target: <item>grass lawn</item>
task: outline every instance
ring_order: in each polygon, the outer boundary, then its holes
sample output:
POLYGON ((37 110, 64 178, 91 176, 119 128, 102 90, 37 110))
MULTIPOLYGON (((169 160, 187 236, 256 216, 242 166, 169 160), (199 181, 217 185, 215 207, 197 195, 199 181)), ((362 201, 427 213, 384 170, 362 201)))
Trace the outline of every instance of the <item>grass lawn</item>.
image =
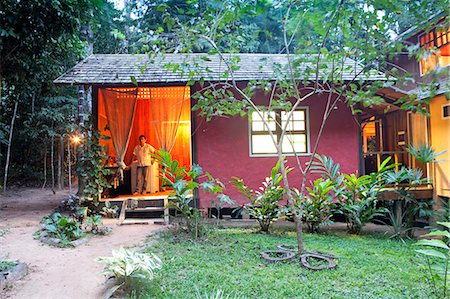
POLYGON ((263 261, 259 255, 261 251, 275 249, 277 244, 295 244, 295 232, 279 230, 270 235, 257 233, 252 229, 225 229, 212 231, 206 241, 195 242, 179 238, 168 233, 162 236, 158 243, 147 249, 148 252, 154 252, 162 258, 164 265, 148 290, 147 298, 196 298, 197 291, 210 294, 221 288, 225 294, 242 298, 423 298, 433 298, 430 285, 426 283, 427 272, 420 267, 421 258, 417 256, 411 243, 404 244, 379 235, 354 236, 339 232, 332 232, 327 235, 305 234, 306 249, 333 253, 339 257, 337 269, 313 272, 300 267, 297 261, 273 264, 263 261))

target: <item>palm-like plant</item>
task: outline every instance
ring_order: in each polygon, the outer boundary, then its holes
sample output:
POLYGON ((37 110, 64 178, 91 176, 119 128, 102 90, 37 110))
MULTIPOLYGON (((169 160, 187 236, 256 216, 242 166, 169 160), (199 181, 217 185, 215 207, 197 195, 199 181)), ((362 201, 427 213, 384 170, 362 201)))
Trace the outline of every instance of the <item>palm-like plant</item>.
POLYGON ((435 162, 439 162, 436 158, 441 155, 445 153, 446 151, 437 152, 430 146, 423 144, 419 144, 417 148, 414 145, 410 144, 408 148, 406 150, 418 161, 424 164, 429 163, 435 162))

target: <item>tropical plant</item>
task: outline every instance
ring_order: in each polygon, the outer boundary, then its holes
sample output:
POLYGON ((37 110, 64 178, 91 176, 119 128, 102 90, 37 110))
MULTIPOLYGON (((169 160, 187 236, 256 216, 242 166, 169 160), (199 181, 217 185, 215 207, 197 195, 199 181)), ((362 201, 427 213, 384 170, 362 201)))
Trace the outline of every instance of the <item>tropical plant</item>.
POLYGON ((108 227, 104 226, 102 221, 101 219, 101 215, 93 215, 91 216, 86 218, 86 219, 83 224, 84 224, 84 230, 93 234, 96 234, 103 235, 108 233, 112 230, 108 227))
POLYGON ((437 157, 445 153, 447 151, 436 152, 431 146, 424 144, 419 144, 417 148, 414 145, 410 144, 408 148, 405 149, 418 161, 424 164, 435 162, 440 162, 436 160, 437 157))
POLYGON ((179 165, 179 162, 173 159, 169 152, 160 149, 157 153, 153 155, 159 162, 162 166, 160 173, 163 183, 173 190, 169 196, 169 203, 168 207, 175 209, 177 216, 185 220, 186 229, 194 238, 198 238, 203 234, 200 222, 201 215, 193 196, 195 191, 199 189, 217 195, 219 200, 223 200, 224 195, 222 193, 224 185, 217 179, 213 178, 211 174, 202 172, 204 171, 198 164, 193 164, 189 170, 179 165))
POLYGON ((235 203, 234 199, 233 201, 229 196, 223 194, 219 194, 217 197, 217 199, 211 199, 211 204, 215 207, 217 212, 216 221, 216 225, 219 225, 219 220, 221 216, 221 208, 225 205, 234 205, 235 203))
POLYGON ((136 252, 121 247, 119 250, 112 252, 112 257, 99 257, 97 261, 104 264, 105 266, 103 273, 109 278, 114 278, 114 285, 108 292, 110 296, 120 289, 127 293, 138 288, 142 282, 147 282, 151 280, 155 277, 155 270, 162 268, 162 261, 155 255, 136 252))
MULTIPOLYGON (((281 185, 280 186, 283 176, 280 172, 280 162, 277 162, 275 166, 272 168, 270 177, 266 177, 259 190, 253 190, 246 186, 243 179, 236 177, 232 177, 231 184, 244 196, 250 200, 250 203, 245 204, 243 207, 243 213, 247 213, 258 221, 262 232, 268 232, 272 223, 277 220, 280 215, 282 210, 279 206, 279 202, 283 197, 285 190, 281 185)), ((288 167, 287 172, 291 171, 288 167)))
POLYGON ((449 272, 450 252, 450 222, 436 222, 446 230, 437 230, 424 235, 424 237, 430 237, 434 239, 422 239, 413 245, 422 246, 426 249, 415 250, 426 258, 426 267, 429 272, 429 277, 432 284, 433 290, 437 298, 447 298, 449 285, 448 284, 449 277, 448 272, 449 272))
POLYGON ((448 198, 442 197, 440 197, 439 196, 437 206, 440 208, 436 211, 434 211, 433 215, 437 220, 442 222, 446 222, 450 221, 450 201, 448 198))
POLYGON ((342 198, 339 203, 337 210, 337 212, 344 215, 347 223, 348 233, 359 234, 363 226, 374 219, 375 217, 382 216, 388 211, 385 207, 377 208, 377 196, 380 191, 379 182, 373 180, 370 175, 359 176, 352 174, 348 175, 344 174, 343 184, 345 188, 342 194, 342 198))
POLYGON ((94 210, 98 206, 99 198, 105 189, 111 187, 107 177, 111 174, 111 170, 105 167, 107 162, 106 147, 100 144, 101 139, 106 140, 107 136, 102 136, 98 131, 90 132, 86 131, 85 137, 82 143, 81 149, 81 158, 78 163, 77 168, 77 172, 81 180, 80 184, 82 186, 80 198, 80 205, 87 206, 90 210, 94 210))
POLYGON ((383 175, 397 166, 396 164, 390 164, 391 158, 387 158, 381 163, 378 171, 369 175, 359 176, 356 174, 340 174, 340 164, 335 164, 331 157, 316 155, 315 159, 312 163, 312 172, 320 174, 326 180, 330 180, 333 187, 332 193, 337 202, 334 212, 344 215, 346 220, 348 232, 358 234, 364 225, 377 217, 382 216, 389 211, 385 208, 381 207, 377 207, 377 197, 386 185, 386 181, 383 179, 383 175))
POLYGON ((105 201, 105 206, 103 207, 101 212, 100 212, 103 216, 111 218, 117 218, 118 214, 118 209, 119 209, 117 205, 111 205, 110 201, 105 201))
POLYGON ((430 217, 432 213, 432 206, 430 201, 417 200, 414 196, 410 189, 421 184, 429 182, 426 178, 422 178, 423 175, 421 169, 411 169, 403 166, 398 170, 391 170, 383 173, 381 177, 385 184, 393 186, 393 190, 399 195, 400 199, 395 205, 400 205, 398 208, 401 213, 396 212, 393 208, 389 209, 388 216, 391 226, 392 233, 391 237, 399 239, 405 238, 412 238, 414 234, 414 224, 416 216, 423 217, 430 217))
POLYGON ((44 217, 42 221, 44 226, 44 229, 50 237, 58 238, 61 242, 61 244, 66 245, 72 241, 78 239, 83 236, 84 232, 81 228, 81 223, 74 220, 71 220, 69 216, 64 216, 59 213, 52 213, 54 214, 44 217))
POLYGON ((308 194, 305 198, 303 206, 303 212, 304 218, 308 228, 308 232, 318 232, 321 225, 328 225, 332 223, 331 218, 333 214, 333 199, 334 181, 328 179, 318 178, 312 183, 314 188, 307 187, 308 194))

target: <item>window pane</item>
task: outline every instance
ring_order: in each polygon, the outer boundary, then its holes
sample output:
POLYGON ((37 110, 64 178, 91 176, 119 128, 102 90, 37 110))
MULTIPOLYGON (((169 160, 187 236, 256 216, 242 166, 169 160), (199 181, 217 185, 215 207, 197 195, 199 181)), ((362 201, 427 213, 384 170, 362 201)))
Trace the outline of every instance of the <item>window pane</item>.
POLYGON ((297 130, 304 131, 306 129, 305 126, 305 121, 294 121, 293 124, 293 130, 297 130))
POLYGON ((293 153, 294 151, 298 153, 305 153, 307 152, 306 143, 306 135, 304 134, 289 134, 284 137, 282 145, 282 149, 284 153, 293 153))
MULTIPOLYGON (((257 112, 252 112, 252 130, 255 131, 267 131, 267 130, 262 119, 257 112)), ((271 113, 263 112, 264 119, 265 118, 268 122, 269 128, 271 131, 275 131, 276 127, 275 116, 275 112, 269 112, 271 113)))
POLYGON ((253 135, 252 138, 252 154, 257 154, 276 153, 276 147, 273 142, 270 136, 271 135, 253 135))
MULTIPOLYGON (((301 110, 296 110, 295 112, 294 110, 292 117, 291 116, 291 121, 294 120, 305 120, 305 111, 301 110)), ((281 116, 282 122, 285 122, 287 120, 288 112, 281 111, 281 116)))

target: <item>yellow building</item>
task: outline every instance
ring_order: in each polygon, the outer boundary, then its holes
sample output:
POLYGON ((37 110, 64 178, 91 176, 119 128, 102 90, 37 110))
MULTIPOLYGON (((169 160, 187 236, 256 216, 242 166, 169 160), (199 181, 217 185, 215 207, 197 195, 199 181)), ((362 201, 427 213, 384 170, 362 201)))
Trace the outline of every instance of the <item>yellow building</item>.
POLYGON ((442 197, 450 198, 450 101, 448 101, 444 95, 440 95, 432 99, 430 106, 430 124, 431 146, 437 152, 446 151, 444 154, 438 157, 438 162, 434 163, 433 171, 435 175, 433 175, 435 195, 442 197))

